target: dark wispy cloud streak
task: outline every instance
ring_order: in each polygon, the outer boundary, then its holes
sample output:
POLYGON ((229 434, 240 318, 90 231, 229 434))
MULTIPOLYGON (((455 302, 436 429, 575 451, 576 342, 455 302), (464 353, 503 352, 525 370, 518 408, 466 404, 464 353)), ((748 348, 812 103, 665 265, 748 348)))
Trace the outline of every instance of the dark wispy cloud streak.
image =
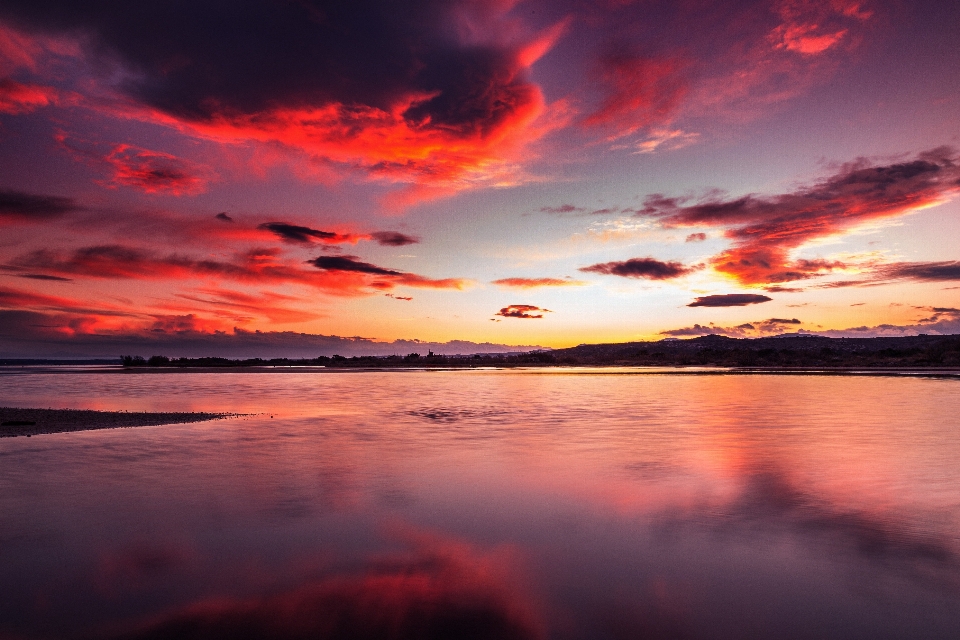
POLYGON ((418 238, 398 232, 388 231, 378 231, 370 234, 370 237, 379 244, 385 246, 404 246, 421 242, 418 238))
POLYGON ((66 197, 41 195, 13 190, 0 190, 0 220, 25 221, 41 221, 56 218, 79 208, 74 199, 66 197))
POLYGON ((305 226, 294 225, 282 222, 270 222, 258 225, 259 229, 270 231, 283 240, 296 243, 308 244, 315 240, 324 241, 338 241, 343 237, 336 233, 313 229, 305 226))
POLYGON ((882 266, 877 271, 877 275, 883 278, 896 279, 906 279, 922 281, 949 281, 960 280, 960 261, 942 261, 940 262, 931 262, 895 263, 882 266))
POLYGON ((723 307, 742 306, 767 302, 773 300, 770 297, 758 294, 719 294, 697 297, 694 301, 687 305, 689 307, 723 307))
POLYGON ((393 276, 403 275, 403 272, 383 268, 369 263, 363 262, 352 256, 321 256, 309 261, 309 263, 320 269, 328 271, 336 271, 353 272, 378 275, 393 276))

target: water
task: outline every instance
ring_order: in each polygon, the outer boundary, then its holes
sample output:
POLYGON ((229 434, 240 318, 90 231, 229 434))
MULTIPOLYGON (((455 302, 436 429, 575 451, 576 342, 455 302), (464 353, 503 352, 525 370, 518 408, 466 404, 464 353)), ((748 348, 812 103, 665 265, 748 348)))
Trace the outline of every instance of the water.
POLYGON ((0 376, 0 405, 152 411, 230 411, 254 415, 213 422, 0 439, 0 638, 150 637, 833 638, 958 638, 960 628, 960 380, 813 376, 693 376, 543 369, 524 371, 281 373, 7 373, 0 376))

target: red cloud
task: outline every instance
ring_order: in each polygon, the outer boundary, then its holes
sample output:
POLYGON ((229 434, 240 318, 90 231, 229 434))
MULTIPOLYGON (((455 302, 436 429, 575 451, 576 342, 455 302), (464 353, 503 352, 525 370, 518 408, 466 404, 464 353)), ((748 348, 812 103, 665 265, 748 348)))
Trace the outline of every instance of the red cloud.
MULTIPOLYGON (((234 29, 198 28, 222 18, 217 7, 201 2, 178 8, 161 4, 151 7, 149 19, 79 9, 51 13, 25 3, 9 7, 8 19, 30 33, 0 27, 0 42, 0 78, 10 69, 25 69, 37 75, 50 75, 36 60, 48 55, 51 41, 72 57, 84 106, 111 115, 170 126, 192 136, 228 144, 253 142, 293 151, 297 161, 319 161, 333 173, 363 171, 372 179, 407 185, 388 200, 398 206, 483 185, 503 185, 525 180, 519 164, 530 156, 528 146, 555 126, 539 86, 529 79, 529 68, 564 34, 566 20, 533 34, 512 12, 513 2, 414 2, 399 17, 388 0, 359 0, 339 8, 334 15, 318 18, 318 10, 302 3, 282 4, 256 0, 234 8, 231 22, 251 37, 236 39, 234 29), (118 71, 130 71, 123 83, 105 86, 101 78, 89 76, 89 67, 104 64, 104 51, 118 71), (157 38, 156 33, 177 31, 177 38, 157 38)), ((117 166, 116 181, 152 192, 196 193, 203 183, 169 157, 150 152, 132 154, 126 148, 108 158, 117 166)))
POLYGON ((118 144, 107 150, 103 144, 95 141, 70 138, 63 132, 58 132, 54 137, 62 148, 80 160, 99 168, 105 165, 113 170, 110 180, 99 183, 109 187, 124 186, 135 188, 147 193, 164 193, 174 195, 195 195, 204 192, 211 174, 208 168, 167 153, 142 148, 126 144, 118 144))
POLYGON ((117 146, 103 159, 114 168, 112 183, 136 188, 148 193, 168 193, 174 195, 195 195, 205 190, 207 181, 204 169, 192 163, 168 154, 122 144, 117 146))
POLYGON ((727 226, 725 236, 733 241, 733 246, 711 260, 714 270, 730 275, 743 284, 771 284, 805 279, 844 267, 841 262, 818 260, 790 260, 790 252, 815 239, 837 234, 871 221, 901 215, 944 202, 960 194, 960 159, 953 150, 945 147, 919 154, 916 159, 888 165, 874 165, 863 159, 845 165, 834 175, 816 184, 788 193, 771 196, 748 195, 735 199, 712 198, 689 206, 683 200, 654 195, 647 199, 645 208, 638 214, 658 217, 665 225, 679 227, 702 226, 727 226))
POLYGON ((712 61, 706 76, 695 86, 684 114, 709 118, 721 116, 734 120, 747 120, 767 115, 773 106, 794 98, 830 78, 843 61, 843 55, 856 47, 872 14, 860 8, 865 3, 849 2, 845 0, 784 0, 767 9, 751 7, 730 24, 751 29, 748 34, 732 32, 730 36, 735 45, 712 61))
MULTIPOLYGON (((122 309, 117 305, 101 304, 94 308, 87 302, 4 287, 0 287, 0 309, 10 309, 3 312, 10 321, 10 313, 26 321, 26 326, 15 326, 11 336, 26 335, 25 328, 30 334, 57 336, 84 334, 100 330, 110 330, 122 327, 138 314, 122 309)), ((18 324, 17 318, 13 318, 14 325, 18 324)))
POLYGON ((394 196, 390 202, 400 207, 449 195, 475 185, 515 183, 518 179, 516 161, 520 150, 544 133, 530 126, 544 113, 545 105, 539 87, 519 79, 524 69, 515 65, 504 85, 492 85, 479 90, 491 104, 480 107, 488 110, 478 122, 452 126, 432 123, 429 119, 411 119, 418 107, 432 98, 432 94, 409 94, 387 108, 336 103, 314 107, 280 108, 250 115, 216 114, 203 121, 176 121, 163 114, 141 112, 140 117, 173 125, 188 133, 229 143, 244 142, 280 143, 345 167, 363 169, 372 179, 411 184, 410 188, 394 196))
MULTIPOLYGON (((270 322, 279 324, 301 322, 317 319, 319 314, 290 307, 290 303, 301 303, 305 301, 295 297, 262 290, 254 294, 218 288, 202 288, 191 294, 177 294, 178 298, 203 305, 219 317, 226 317, 238 322, 250 321, 257 317, 266 317, 270 322)), ((186 305, 181 309, 176 305, 158 305, 162 308, 177 309, 187 313, 195 307, 186 305)))
POLYGON ((60 93, 55 88, 51 87, 32 84, 24 84, 16 82, 8 78, 0 78, 0 113, 15 114, 28 113, 36 109, 56 102, 60 93))
POLYGON ((853 0, 837 0, 826 2, 815 0, 785 0, 779 3, 778 12, 782 20, 781 24, 770 33, 769 38, 775 47, 805 55, 821 54, 841 42, 849 32, 850 26, 871 17, 872 12, 863 8, 864 3, 853 0))
POLYGON ((491 283, 503 287, 524 289, 542 287, 571 286, 583 286, 586 282, 569 279, 551 278, 516 278, 505 278, 496 280, 491 283))
POLYGON ((583 120, 584 125, 594 127, 604 127, 617 130, 614 137, 625 136, 651 124, 661 123, 668 120, 686 93, 687 85, 682 73, 684 65, 676 60, 648 58, 626 52, 613 52, 600 57, 597 68, 598 82, 605 96, 600 106, 583 120))
POLYGON ((550 310, 531 305, 515 304, 503 308, 494 315, 505 317, 525 319, 542 319, 544 313, 550 313, 550 310))
POLYGON ((60 275, 72 275, 103 279, 215 279, 256 284, 301 284, 339 295, 367 295, 372 290, 391 289, 400 285, 423 288, 446 289, 462 289, 468 282, 460 278, 433 279, 415 274, 391 270, 358 261, 348 256, 321 257, 310 262, 320 270, 304 269, 299 262, 280 261, 278 249, 255 249, 238 255, 231 261, 215 260, 175 254, 163 256, 141 249, 118 245, 102 245, 78 249, 66 257, 46 251, 38 251, 19 257, 11 267, 22 270, 32 269, 60 275))

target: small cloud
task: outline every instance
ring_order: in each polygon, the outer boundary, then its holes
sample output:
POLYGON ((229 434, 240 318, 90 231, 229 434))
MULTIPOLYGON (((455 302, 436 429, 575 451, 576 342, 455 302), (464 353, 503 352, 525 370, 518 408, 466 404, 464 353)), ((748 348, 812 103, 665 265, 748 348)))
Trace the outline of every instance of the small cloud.
POLYGON ((531 305, 525 305, 520 304, 516 305, 510 305, 501 309, 494 315, 505 317, 528 319, 542 319, 544 313, 550 313, 550 310, 531 305))
POLYGON ((664 150, 671 151, 680 149, 694 143, 699 137, 699 133, 690 133, 677 129, 673 130, 667 129, 658 129, 651 132, 650 136, 635 145, 637 154, 650 154, 660 150, 664 150))
POLYGON ((65 197, 40 195, 10 190, 0 190, 0 219, 11 219, 23 221, 42 220, 58 217, 64 214, 79 208, 73 199, 65 197))
POLYGON ((195 195, 205 191, 208 180, 206 168, 169 154, 122 144, 117 146, 102 159, 114 168, 113 184, 137 188, 146 193, 168 193, 172 195, 195 195))
POLYGON ((39 280, 47 281, 51 281, 72 282, 71 278, 45 274, 35 274, 32 273, 28 274, 17 274, 17 277, 39 280))
POLYGON ((722 307, 743 306, 753 304, 757 304, 773 300, 766 295, 752 294, 720 294, 698 297, 691 303, 686 306, 691 307, 722 307))
POLYGON ((859 306, 863 306, 866 304, 861 302, 862 303, 854 303, 849 306, 853 307, 859 306))
POLYGON ((775 293, 790 293, 801 292, 805 290, 802 288, 792 287, 776 286, 772 286, 764 287, 764 291, 775 293))
POLYGON ((700 266, 688 267, 677 261, 661 261, 647 256, 647 258, 634 258, 624 261, 601 263, 578 269, 583 272, 596 273, 633 278, 641 278, 653 280, 663 280, 681 277, 699 269, 700 266))
POLYGON ((528 288, 568 286, 581 286, 586 284, 585 282, 571 279, 549 278, 521 278, 505 278, 493 281, 491 283, 502 287, 526 289, 528 288))
POLYGON ((704 242, 707 238, 707 233, 691 233, 686 237, 685 241, 686 243, 697 242, 704 242))
POLYGON ((258 225, 258 229, 265 230, 272 232, 283 241, 304 244, 310 244, 314 241, 329 242, 346 242, 350 237, 331 232, 318 230, 303 226, 289 224, 282 222, 270 222, 258 225))
POLYGON ((563 204, 553 207, 541 207, 540 212, 555 214, 578 213, 587 211, 585 208, 576 206, 571 204, 563 204))
POLYGON ((221 212, 217 214, 216 214, 215 218, 222 221, 229 222, 234 222, 233 218, 229 216, 226 212, 221 212))
POLYGON ((405 301, 411 301, 414 299, 411 297, 401 296, 388 293, 385 294, 385 296, 388 297, 398 300, 405 301))
POLYGON ((385 246, 402 246, 419 243, 419 238, 403 234, 404 233, 389 231, 378 231, 370 234, 370 237, 379 244, 385 246))
POLYGON ((405 275, 401 272, 383 268, 372 264, 360 261, 354 256, 321 256, 307 262, 318 268, 327 271, 351 272, 390 276, 398 276, 405 275))
POLYGON ((2 78, 0 82, 0 113, 11 114, 15 115, 29 113, 38 108, 59 103, 59 92, 53 87, 31 84, 24 84, 16 82, 8 78, 2 78))

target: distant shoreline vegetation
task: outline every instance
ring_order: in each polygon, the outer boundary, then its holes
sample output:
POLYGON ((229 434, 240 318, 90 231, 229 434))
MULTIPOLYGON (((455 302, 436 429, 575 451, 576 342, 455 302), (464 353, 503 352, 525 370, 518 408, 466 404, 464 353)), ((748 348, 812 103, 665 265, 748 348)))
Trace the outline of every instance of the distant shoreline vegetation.
POLYGON ((440 355, 434 353, 381 356, 321 356, 301 359, 275 358, 230 359, 221 357, 174 358, 158 355, 149 357, 124 355, 120 361, 125 368, 153 367, 158 368, 289 366, 344 368, 379 368, 555 366, 689 366, 746 367, 960 367, 960 336, 933 336, 927 335, 874 338, 832 338, 817 336, 791 336, 737 339, 714 335, 684 340, 670 339, 652 342, 580 345, 572 348, 505 354, 440 355))

